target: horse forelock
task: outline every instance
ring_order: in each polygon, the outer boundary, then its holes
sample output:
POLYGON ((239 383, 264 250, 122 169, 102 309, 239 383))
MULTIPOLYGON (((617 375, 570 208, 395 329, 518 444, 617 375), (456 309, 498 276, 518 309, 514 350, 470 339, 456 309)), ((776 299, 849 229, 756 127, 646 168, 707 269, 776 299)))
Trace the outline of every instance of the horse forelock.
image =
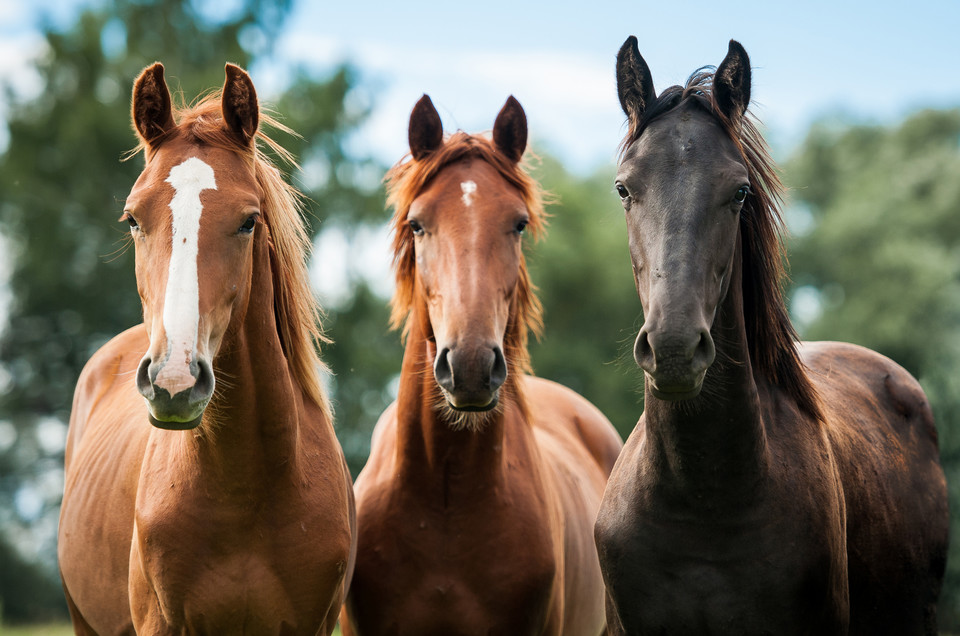
MULTIPOLYGON (((446 138, 440 148, 418 161, 408 155, 389 170, 384 179, 387 192, 387 206, 394 209, 392 220, 395 281, 395 291, 391 303, 391 328, 401 329, 404 339, 410 331, 410 320, 415 304, 424 300, 418 297, 413 234, 407 222, 407 216, 413 202, 445 167, 463 158, 476 158, 489 164, 510 184, 518 190, 529 214, 528 230, 535 239, 542 235, 546 224, 543 192, 539 184, 529 175, 523 162, 517 163, 497 151, 492 141, 484 136, 458 132, 446 138)), ((527 344, 530 332, 539 337, 542 330, 542 308, 522 254, 517 286, 511 303, 509 320, 504 337, 504 352, 510 371, 504 389, 516 397, 522 406, 522 398, 516 380, 518 374, 532 372, 527 344)))
POLYGON ((716 118, 738 149, 749 173, 750 193, 741 213, 740 227, 743 255, 742 273, 744 312, 750 358, 755 372, 787 392, 797 403, 801 410, 818 419, 822 419, 819 399, 797 350, 798 334, 793 326, 785 303, 783 286, 787 279, 784 240, 784 225, 781 211, 784 189, 774 162, 754 116, 749 110, 735 122, 723 113, 716 103, 713 87, 714 74, 709 66, 694 71, 684 86, 672 86, 664 90, 638 121, 630 122, 630 128, 620 147, 620 161, 650 123, 691 99, 716 118))
MULTIPOLYGON (((266 228, 274 291, 274 309, 279 337, 293 376, 307 396, 332 419, 331 405, 322 385, 321 375, 327 368, 319 357, 318 346, 328 341, 321 329, 322 310, 310 286, 307 265, 311 244, 304 222, 304 196, 294 187, 285 181, 279 169, 269 157, 263 146, 294 169, 297 165, 293 155, 263 131, 263 126, 295 134, 268 113, 260 112, 260 125, 253 144, 245 145, 226 129, 222 116, 220 91, 216 91, 200 98, 194 105, 175 107, 174 120, 179 124, 163 138, 153 142, 156 149, 171 139, 182 136, 195 143, 223 149, 247 157, 253 166, 262 206, 261 211, 266 228)), ((143 142, 131 153, 148 150, 143 142)))

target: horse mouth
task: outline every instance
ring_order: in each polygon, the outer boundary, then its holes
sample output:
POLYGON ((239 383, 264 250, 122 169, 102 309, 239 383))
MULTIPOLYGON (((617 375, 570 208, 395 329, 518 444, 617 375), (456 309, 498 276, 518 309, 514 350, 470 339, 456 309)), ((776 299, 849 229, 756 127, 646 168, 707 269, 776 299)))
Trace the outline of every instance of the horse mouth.
POLYGON ((180 394, 173 400, 161 398, 168 397, 165 391, 159 389, 160 399, 147 400, 147 413, 150 424, 157 428, 167 430, 191 430, 200 426, 208 400, 184 403, 187 391, 180 394))
POLYGON ((482 406, 470 405, 458 406, 448 401, 452 409, 462 412, 486 412, 494 409, 498 403, 498 398, 494 397, 488 404, 482 406))
POLYGON ((151 424, 158 428, 166 430, 192 430, 198 427, 202 420, 202 414, 191 420, 178 420, 180 419, 164 420, 158 419, 152 414, 148 414, 148 418, 151 424))
POLYGON ((700 393, 702 389, 703 377, 702 375, 692 382, 683 383, 679 382, 665 383, 658 383, 657 380, 650 375, 646 374, 648 381, 647 388, 655 398, 665 401, 678 401, 689 400, 697 397, 700 393))
POLYGON ((448 406, 454 411, 466 413, 491 411, 496 408, 499 402, 499 391, 494 392, 489 401, 485 402, 475 397, 457 399, 454 395, 441 387, 441 391, 448 406))

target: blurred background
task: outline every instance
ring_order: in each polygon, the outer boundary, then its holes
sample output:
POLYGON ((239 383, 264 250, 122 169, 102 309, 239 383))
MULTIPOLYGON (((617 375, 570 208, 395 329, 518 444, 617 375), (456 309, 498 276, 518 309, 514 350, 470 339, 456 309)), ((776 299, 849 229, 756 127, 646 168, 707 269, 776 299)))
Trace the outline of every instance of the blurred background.
MULTIPOLYGON (((93 0, 0 0, 0 632, 14 625, 65 621, 66 611, 56 572, 56 528, 63 481, 63 449, 74 384, 85 361, 107 339, 141 320, 131 251, 125 251, 120 216, 125 196, 142 168, 142 159, 120 160, 136 143, 128 121, 131 83, 145 65, 161 60, 173 91, 186 101, 222 84, 224 61, 248 67, 261 97, 302 137, 275 135, 302 163, 289 177, 310 196, 310 227, 316 242, 311 277, 326 309, 325 329, 335 342, 324 349, 340 439, 355 475, 364 465, 374 422, 395 394, 402 353, 398 334, 387 330, 392 286, 381 175, 405 154, 408 113, 422 92, 430 93, 448 130, 487 131, 508 94, 514 94, 528 111, 536 175, 555 198, 548 237, 526 250, 545 308, 545 337, 531 348, 536 372, 571 387, 596 403, 626 438, 642 411, 642 377, 632 360, 632 343, 642 320, 631 276, 622 211, 613 189, 616 147, 625 131, 614 84, 614 56, 627 35, 636 34, 659 91, 707 64, 719 64, 731 36, 743 42, 754 65, 754 104, 790 190, 786 210, 791 268, 790 309, 804 338, 852 341, 879 350, 919 377, 935 409, 955 519, 960 516, 960 82, 956 81, 960 4, 949 0, 903 4, 813 1, 785 9, 757 1, 720 6, 701 1, 645 7, 636 2, 552 2, 549 9, 496 0, 478 5, 424 2, 339 4, 288 0, 120 0, 110 3, 93 0)), ((960 632, 960 559, 953 552, 941 604, 941 627, 960 632)))

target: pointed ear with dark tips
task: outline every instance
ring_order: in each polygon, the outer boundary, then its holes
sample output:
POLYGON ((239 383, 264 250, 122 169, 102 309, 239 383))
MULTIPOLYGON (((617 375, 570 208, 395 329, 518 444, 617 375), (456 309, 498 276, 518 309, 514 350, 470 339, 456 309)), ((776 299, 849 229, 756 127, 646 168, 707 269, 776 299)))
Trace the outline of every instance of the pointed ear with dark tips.
POLYGON ((252 81, 247 73, 239 67, 228 63, 225 67, 226 78, 222 93, 221 106, 223 119, 228 130, 235 135, 243 145, 250 145, 255 137, 259 123, 259 107, 256 91, 252 81))
POLYGON ((528 132, 527 121, 524 110, 518 101, 511 94, 506 101, 495 121, 493 131, 493 138, 495 147, 513 162, 517 162, 521 159, 526 148, 528 132))
POLYGON ((151 146, 161 137, 175 127, 172 114, 172 107, 170 94, 164 79, 164 66, 158 62, 143 70, 134 84, 132 99, 132 120, 135 130, 147 146, 151 146))
POLYGON ((656 101, 656 95, 649 67, 639 52, 637 37, 629 36, 618 53, 616 69, 618 94, 621 105, 631 124, 635 125, 646 110, 656 101))
POLYGON ((408 129, 408 140, 411 154, 415 160, 422 159, 441 146, 443 139, 443 132, 441 119, 429 96, 424 94, 414 107, 410 117, 408 129))
POLYGON ((714 79, 714 93, 717 106, 731 121, 737 122, 747 109, 750 101, 751 85, 751 72, 749 58, 743 47, 736 40, 730 40, 728 53, 717 69, 714 79))

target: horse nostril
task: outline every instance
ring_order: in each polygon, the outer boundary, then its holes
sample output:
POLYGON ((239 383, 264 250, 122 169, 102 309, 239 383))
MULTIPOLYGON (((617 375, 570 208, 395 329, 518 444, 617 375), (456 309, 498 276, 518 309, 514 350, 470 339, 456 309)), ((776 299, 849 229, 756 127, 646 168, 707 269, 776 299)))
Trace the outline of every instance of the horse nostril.
POLYGON ((136 377, 136 383, 138 390, 145 399, 152 400, 155 396, 155 391, 150 373, 150 366, 153 360, 148 356, 144 356, 138 367, 136 377))
POLYGON ((715 346, 709 331, 703 330, 699 334, 699 339, 693 351, 692 361, 695 367, 699 367, 706 368, 710 366, 714 360, 715 356, 715 346))
POLYGON ((507 368, 501 348, 497 346, 493 348, 494 357, 490 374, 490 387, 491 391, 496 391, 505 381, 507 377, 507 368))
POLYGON ((655 359, 653 349, 649 341, 648 333, 646 329, 641 329, 635 342, 634 353, 635 360, 639 367, 648 372, 653 373, 655 369, 655 359))
POLYGON ((450 393, 454 390, 454 381, 452 369, 449 360, 449 348, 444 347, 438 354, 435 361, 434 370, 436 380, 440 386, 450 393))
POLYGON ((191 400, 200 401, 208 399, 212 396, 215 386, 215 377, 210 363, 206 360, 202 358, 197 361, 198 366, 195 384, 191 391, 191 400))

